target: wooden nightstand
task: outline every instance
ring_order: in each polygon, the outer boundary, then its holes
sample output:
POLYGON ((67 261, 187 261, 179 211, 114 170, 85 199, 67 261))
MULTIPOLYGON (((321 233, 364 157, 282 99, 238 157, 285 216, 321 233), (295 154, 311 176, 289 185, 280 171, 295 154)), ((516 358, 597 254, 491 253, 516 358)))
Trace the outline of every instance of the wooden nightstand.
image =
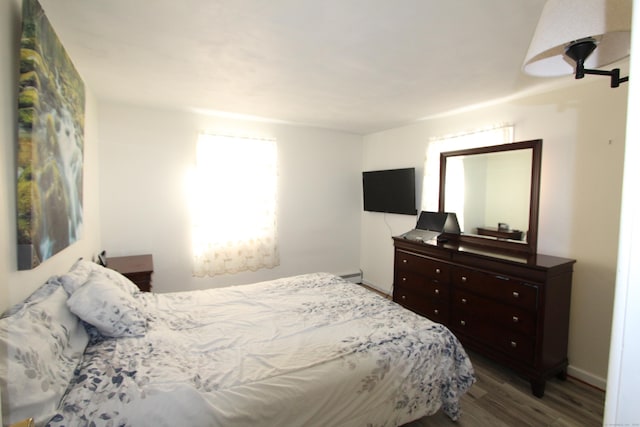
POLYGON ((152 281, 151 277, 153 272, 153 264, 152 255, 148 254, 143 255, 113 257, 107 258, 107 267, 112 269, 122 274, 129 279, 139 287, 142 292, 150 292, 152 287, 152 281))

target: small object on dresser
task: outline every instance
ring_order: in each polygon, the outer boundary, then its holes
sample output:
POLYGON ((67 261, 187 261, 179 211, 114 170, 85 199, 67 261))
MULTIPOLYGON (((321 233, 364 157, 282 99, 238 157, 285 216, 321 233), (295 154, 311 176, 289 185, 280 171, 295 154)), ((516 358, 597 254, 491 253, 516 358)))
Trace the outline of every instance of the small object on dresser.
POLYGON ((144 292, 150 292, 152 287, 152 281, 151 277, 153 272, 153 264, 152 255, 148 254, 140 255, 116 257, 111 257, 106 259, 108 267, 122 274, 134 283, 144 292))
POLYGON ((107 267, 107 264, 106 251, 104 250, 97 255, 97 260, 96 262, 100 265, 104 267, 107 267))
POLYGON ((489 236, 501 239, 517 240, 519 241, 523 240, 523 232, 519 230, 501 230, 497 228, 493 227, 477 227, 477 234, 483 236, 489 236))

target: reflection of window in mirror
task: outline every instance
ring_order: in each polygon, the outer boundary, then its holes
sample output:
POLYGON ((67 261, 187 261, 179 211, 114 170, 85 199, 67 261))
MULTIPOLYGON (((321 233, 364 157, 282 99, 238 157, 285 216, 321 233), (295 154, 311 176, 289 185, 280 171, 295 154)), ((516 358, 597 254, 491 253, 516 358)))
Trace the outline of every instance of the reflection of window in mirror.
POLYGON ((512 229, 524 230, 528 229, 531 176, 532 149, 470 155, 447 158, 445 198, 445 212, 456 212, 462 230, 467 234, 478 234, 477 227, 495 227, 499 223, 508 223, 512 229))
POLYGON ((465 205, 469 205, 469 202, 465 202, 468 197, 475 197, 475 194, 467 195, 465 191, 466 179, 469 174, 465 174, 464 156, 458 158, 452 158, 447 165, 447 191, 445 212, 455 212, 460 226, 461 230, 466 230, 465 223, 466 214, 465 205))

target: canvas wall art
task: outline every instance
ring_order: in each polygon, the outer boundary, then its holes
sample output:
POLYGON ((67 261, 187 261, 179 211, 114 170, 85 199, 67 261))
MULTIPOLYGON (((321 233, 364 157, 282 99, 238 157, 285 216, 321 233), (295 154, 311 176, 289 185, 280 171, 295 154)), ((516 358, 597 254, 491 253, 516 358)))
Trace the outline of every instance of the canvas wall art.
POLYGON ((18 113, 17 186, 18 269, 32 269, 81 238, 83 223, 83 166, 85 89, 84 84, 37 0, 23 0, 23 22, 20 55, 20 67, 18 113))

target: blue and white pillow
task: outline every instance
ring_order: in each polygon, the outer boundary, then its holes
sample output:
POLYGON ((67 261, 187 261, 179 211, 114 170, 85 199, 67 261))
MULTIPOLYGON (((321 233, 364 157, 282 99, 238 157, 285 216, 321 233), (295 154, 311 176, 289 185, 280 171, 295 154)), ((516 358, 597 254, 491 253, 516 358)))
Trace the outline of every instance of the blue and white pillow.
POLYGON ((89 324, 94 326, 102 335, 110 337, 140 336, 146 334, 147 324, 146 319, 137 300, 117 283, 102 271, 93 271, 83 285, 73 292, 66 303, 72 312, 89 324))
POLYGON ((139 288, 130 280, 119 272, 102 266, 96 263, 82 259, 78 259, 68 272, 59 278, 62 283, 64 288, 70 296, 77 290, 84 285, 92 274, 102 275, 108 279, 123 290, 131 295, 135 295, 140 292, 139 288))
POLYGON ((89 337, 79 318, 70 312, 66 304, 68 296, 58 279, 54 277, 35 291, 29 298, 13 307, 0 318, 0 388, 6 394, 2 394, 3 410, 3 425, 8 425, 32 416, 38 425, 44 423, 54 413, 72 378, 75 370, 82 359, 89 337))

